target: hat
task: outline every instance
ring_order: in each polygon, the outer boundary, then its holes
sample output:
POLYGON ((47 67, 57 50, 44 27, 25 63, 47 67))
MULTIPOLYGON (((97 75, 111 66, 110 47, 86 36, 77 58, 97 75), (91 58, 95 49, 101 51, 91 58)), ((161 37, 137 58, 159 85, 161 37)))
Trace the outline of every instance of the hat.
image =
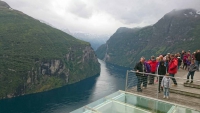
POLYGON ((169 55, 171 53, 166 53, 169 55))

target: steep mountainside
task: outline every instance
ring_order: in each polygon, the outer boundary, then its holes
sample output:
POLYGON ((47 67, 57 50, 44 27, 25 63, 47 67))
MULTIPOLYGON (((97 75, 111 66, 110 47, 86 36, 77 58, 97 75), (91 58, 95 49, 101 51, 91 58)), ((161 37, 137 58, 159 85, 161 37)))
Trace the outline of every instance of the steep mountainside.
POLYGON ((100 66, 94 52, 89 43, 76 39, 74 37, 40 22, 40 21, 32 18, 16 10, 11 9, 5 2, 0 1, 0 98, 8 98, 20 95, 44 91, 63 86, 64 85, 76 82, 91 76, 98 74, 100 71, 100 66))
POLYGON ((200 14, 198 14, 196 10, 192 9, 186 9, 184 10, 174 10, 170 12, 167 14, 156 23, 152 26, 148 26, 140 29, 133 29, 123 28, 119 28, 111 37, 105 44, 98 48, 96 52, 98 57, 101 59, 103 59, 108 62, 118 65, 129 67, 133 67, 137 61, 138 61, 141 56, 145 56, 148 60, 149 59, 151 55, 155 55, 164 54, 168 52, 172 53, 173 52, 177 52, 183 50, 189 50, 189 49, 193 51, 200 48, 200 43, 199 45, 200 39, 200 14))

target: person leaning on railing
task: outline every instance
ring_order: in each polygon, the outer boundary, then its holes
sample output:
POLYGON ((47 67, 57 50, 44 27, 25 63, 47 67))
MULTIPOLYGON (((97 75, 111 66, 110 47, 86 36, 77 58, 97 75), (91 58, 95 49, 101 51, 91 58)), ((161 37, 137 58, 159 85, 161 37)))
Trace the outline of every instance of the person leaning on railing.
MULTIPOLYGON (((135 65, 134 69, 136 72, 136 73, 137 79, 138 81, 137 86, 137 90, 138 92, 142 92, 141 85, 143 81, 142 79, 146 76, 146 75, 139 73, 137 73, 138 72, 143 72, 144 73, 146 69, 145 68, 144 61, 145 63, 145 58, 143 57, 141 57, 139 62, 135 65)), ((144 83, 143 84, 144 86, 144 83)))

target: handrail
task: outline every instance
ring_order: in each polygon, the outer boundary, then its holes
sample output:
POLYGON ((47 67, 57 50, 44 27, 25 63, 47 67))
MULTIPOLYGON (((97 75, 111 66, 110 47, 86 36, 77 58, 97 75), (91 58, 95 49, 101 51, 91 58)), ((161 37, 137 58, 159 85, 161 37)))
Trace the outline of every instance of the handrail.
MULTIPOLYGON (((163 75, 153 74, 151 73, 139 72, 131 70, 129 70, 129 72, 138 73, 148 75, 152 75, 157 77, 164 76, 166 75, 163 75)), ((173 77, 169 76, 170 78, 181 79, 187 80, 187 78, 177 77, 173 77)), ((195 81, 200 82, 200 80, 192 80, 195 81)))

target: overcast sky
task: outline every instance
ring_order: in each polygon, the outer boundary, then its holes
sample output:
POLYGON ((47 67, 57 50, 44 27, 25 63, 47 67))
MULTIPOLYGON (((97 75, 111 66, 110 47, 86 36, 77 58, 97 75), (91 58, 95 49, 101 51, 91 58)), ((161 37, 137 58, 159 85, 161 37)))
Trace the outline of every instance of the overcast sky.
POLYGON ((200 10, 200 0, 2 0, 9 4, 13 8, 21 11, 39 20, 43 20, 60 29, 68 29, 73 32, 78 31, 90 33, 107 34, 112 34, 120 27, 131 27, 129 28, 137 27, 141 27, 153 24, 157 22, 165 14, 175 9, 192 8, 200 10))

